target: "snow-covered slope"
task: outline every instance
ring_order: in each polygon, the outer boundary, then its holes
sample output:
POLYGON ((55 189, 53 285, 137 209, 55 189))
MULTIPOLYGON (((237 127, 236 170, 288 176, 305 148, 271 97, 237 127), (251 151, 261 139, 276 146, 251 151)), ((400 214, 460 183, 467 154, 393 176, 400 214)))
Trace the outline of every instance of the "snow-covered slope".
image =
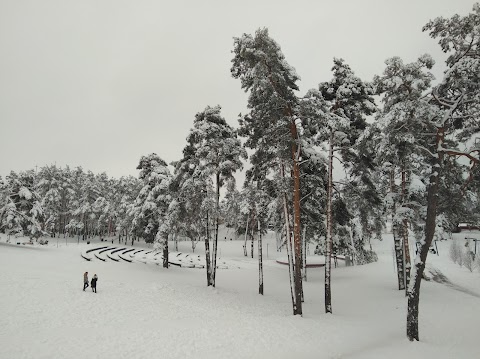
MULTIPOLYGON (((258 295, 258 267, 255 249, 254 259, 243 256, 243 240, 219 241, 219 253, 229 269, 218 269, 217 288, 207 288, 205 269, 172 266, 168 269, 149 263, 91 259, 87 262, 80 253, 103 243, 81 244, 50 241, 49 246, 34 246, 5 244, 5 237, 0 242, 0 358, 293 358, 480 358, 478 327, 480 320, 480 272, 471 272, 450 262, 448 255, 449 242, 439 242, 440 256, 430 255, 428 267, 439 271, 457 286, 453 286, 432 281, 422 283, 420 310, 420 343, 409 343, 405 335, 406 300, 403 293, 397 290, 392 255, 392 239, 387 233, 384 240, 373 244, 379 255, 379 262, 364 266, 334 268, 332 284, 333 315, 324 315, 323 288, 324 268, 311 268, 306 272, 304 318, 292 316, 287 266, 275 263, 275 259, 286 254, 275 252, 274 238, 267 238, 264 248, 265 267, 264 296, 258 295), (84 271, 98 275, 97 295, 89 289, 82 291, 84 271), (265 255, 269 243, 269 256, 265 255)), ((191 253, 190 242, 180 242, 178 250, 185 254, 191 253)), ((199 243, 194 256, 204 254, 199 243)))

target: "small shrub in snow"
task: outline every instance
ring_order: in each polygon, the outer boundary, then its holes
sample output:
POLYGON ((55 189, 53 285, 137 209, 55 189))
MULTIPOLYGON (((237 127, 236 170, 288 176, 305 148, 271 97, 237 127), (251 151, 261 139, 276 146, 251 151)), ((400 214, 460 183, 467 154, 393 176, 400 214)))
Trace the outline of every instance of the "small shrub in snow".
POLYGON ((363 248, 359 249, 356 254, 357 265, 361 265, 376 262, 378 261, 378 257, 376 253, 375 252, 371 250, 367 250, 363 248))
POLYGON ((451 259, 454 263, 458 263, 459 259, 460 256, 461 258, 461 252, 458 244, 457 241, 453 240, 451 243, 449 253, 451 259))
POLYGON ((463 252, 463 263, 467 269, 471 272, 472 272, 475 267, 474 255, 472 251, 471 251, 469 247, 467 247, 463 252))
POLYGON ((459 264, 461 268, 462 267, 464 263, 464 252, 460 246, 458 245, 457 244, 458 248, 458 253, 457 264, 459 264))

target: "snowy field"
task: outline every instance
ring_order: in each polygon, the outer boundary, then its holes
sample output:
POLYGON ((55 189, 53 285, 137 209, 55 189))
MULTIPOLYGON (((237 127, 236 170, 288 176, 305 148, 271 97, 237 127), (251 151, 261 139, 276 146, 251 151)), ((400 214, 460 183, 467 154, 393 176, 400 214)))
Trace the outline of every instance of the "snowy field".
MULTIPOLYGON (((429 254, 427 273, 434 271, 448 277, 449 283, 422 281, 420 310, 420 342, 410 343, 405 336, 406 298, 396 287, 391 234, 385 234, 384 241, 372 243, 379 256, 378 263, 347 268, 343 263, 333 269, 332 290, 334 315, 324 315, 324 268, 310 268, 305 286, 304 317, 292 316, 287 266, 276 263, 275 258, 285 256, 284 252, 276 253, 274 236, 267 237, 264 249, 265 296, 258 295, 258 268, 256 243, 254 259, 243 257, 243 240, 219 241, 219 255, 227 268, 217 270, 217 288, 207 288, 205 269, 170 266, 168 270, 152 263, 103 261, 97 259, 87 262, 79 255, 87 249, 101 245, 98 240, 89 245, 76 239, 51 241, 48 246, 27 245, 5 244, 5 234, 0 240, 0 284, 2 291, 0 299, 0 359, 36 358, 266 358, 480 358, 480 274, 477 269, 473 273, 452 263, 448 255, 450 241, 438 243, 439 255, 429 254), (89 289, 82 291, 84 271, 98 274, 97 295, 89 289)), ((179 252, 191 253, 191 242, 179 242, 179 252)), ((464 243, 465 232, 455 235, 455 239, 464 243)), ((197 252, 202 255, 202 244, 198 243, 197 252)), ((480 239, 480 233, 467 233, 480 239)))

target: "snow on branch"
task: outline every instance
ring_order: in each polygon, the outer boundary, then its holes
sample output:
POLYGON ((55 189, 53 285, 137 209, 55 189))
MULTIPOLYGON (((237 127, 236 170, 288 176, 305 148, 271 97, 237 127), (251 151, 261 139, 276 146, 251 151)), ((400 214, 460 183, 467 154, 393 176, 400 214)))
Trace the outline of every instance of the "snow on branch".
POLYGON ((442 147, 439 143, 438 149, 439 153, 440 151, 452 156, 463 156, 468 158, 473 162, 477 164, 480 162, 480 159, 476 157, 471 154, 472 152, 476 152, 480 151, 478 149, 474 149, 471 151, 466 152, 457 150, 455 149, 451 149, 442 147))
POLYGON ((429 154, 431 156, 435 158, 439 157, 438 156, 438 154, 435 154, 433 153, 425 147, 421 145, 417 144, 415 144, 418 148, 423 150, 429 154))
MULTIPOLYGON (((459 105, 462 101, 465 95, 461 94, 457 99, 450 104, 446 104, 445 106, 449 108, 446 112, 445 110, 444 116, 442 118, 436 125, 438 128, 442 128, 446 126, 445 125, 448 119, 452 117, 453 112, 457 109, 459 105)), ((441 101, 436 97, 435 97, 437 101, 441 101)))

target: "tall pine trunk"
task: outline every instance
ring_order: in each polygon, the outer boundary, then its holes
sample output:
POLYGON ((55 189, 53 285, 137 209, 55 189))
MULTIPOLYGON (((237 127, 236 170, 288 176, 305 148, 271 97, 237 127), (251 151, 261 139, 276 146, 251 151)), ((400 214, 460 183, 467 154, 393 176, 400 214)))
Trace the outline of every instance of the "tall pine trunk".
POLYGON ((212 286, 215 287, 216 271, 217 267, 216 263, 217 259, 218 235, 219 229, 219 209, 220 187, 220 174, 216 172, 216 203, 215 226, 215 236, 213 242, 212 268, 212 273, 210 278, 212 286))
POLYGON ((306 258, 307 256, 307 249, 306 230, 306 224, 303 229, 303 262, 302 260, 303 268, 303 277, 304 281, 307 281, 307 262, 306 258))
POLYGON ((168 236, 165 236, 163 248, 163 268, 167 268, 169 267, 168 256, 169 258, 168 240, 168 236))
POLYGON ((294 225, 293 232, 294 236, 295 272, 295 290, 297 310, 296 314, 302 315, 302 298, 303 286, 301 268, 302 259, 301 242, 300 210, 300 170, 298 160, 299 153, 296 142, 298 138, 297 128, 293 118, 293 112, 292 115, 291 125, 292 147, 293 174, 294 190, 293 196, 294 218, 294 225))
POLYGON ((178 233, 176 230, 173 235, 174 237, 174 245, 175 251, 179 252, 178 251, 178 233))
MULTIPOLYGON (((251 236, 251 257, 253 260, 254 254, 254 221, 252 224, 251 233, 250 238, 251 236)), ((251 219, 254 220, 254 218, 251 219)))
POLYGON ((332 313, 331 288, 331 259, 332 237, 332 227, 333 225, 332 212, 333 178, 333 131, 330 135, 329 146, 329 157, 328 178, 327 201, 327 226, 325 258, 325 313, 332 313))
MULTIPOLYGON (((300 148, 297 142, 299 139, 296 126, 294 112, 290 104, 287 103, 283 110, 284 110, 284 114, 290 118, 290 131, 292 143, 291 146, 291 155, 293 166, 293 228, 294 250, 292 254, 293 271, 294 289, 295 300, 293 304, 294 308, 294 315, 302 315, 302 307, 301 294, 303 291, 303 286, 301 268, 301 239, 300 216, 300 183, 299 152, 300 148), (293 255, 294 257, 294 264, 293 261, 293 255)), ((269 72, 268 78, 274 89, 281 99, 283 98, 282 93, 278 88, 271 71, 271 69, 267 64, 268 74, 269 72)), ((290 234, 288 232, 287 239, 290 239, 290 234)), ((283 199, 286 201, 286 192, 283 199)), ((290 229, 288 225, 287 230, 290 229)))
MULTIPOLYGON (((301 260, 300 266, 301 276, 301 280, 303 281, 305 277, 305 263, 304 259, 305 251, 304 245, 305 239, 305 226, 304 229, 303 233, 301 237, 301 256, 300 254, 301 260)), ((302 304, 304 302, 304 298, 303 283, 302 284, 301 300, 302 304)))
MULTIPOLYGON (((410 341, 419 341, 419 330, 418 326, 419 312, 420 287, 425 267, 428 252, 434 236, 436 224, 436 215, 438 198, 439 178, 441 166, 443 159, 443 151, 437 151, 437 155, 434 159, 427 192, 427 212, 425 230, 425 239, 422 243, 420 250, 417 254, 411 278, 411 282, 408 289, 407 324, 407 336, 410 341)), ((437 129, 436 144, 437 149, 443 144, 444 134, 444 128, 437 129)))
POLYGON ((248 236, 248 231, 250 216, 250 212, 248 215, 247 213, 247 218, 245 232, 244 248, 244 256, 248 257, 247 251, 247 247, 246 249, 248 236))
MULTIPOLYGON (((283 191, 283 202, 284 212, 285 226, 284 224, 286 237, 285 242, 287 250, 288 263, 289 267, 289 280, 290 284, 293 313, 295 316, 297 313, 297 307, 295 291, 294 280, 294 269, 292 245, 290 225, 290 215, 288 209, 288 204, 287 193, 283 191)), ((283 162, 281 165, 281 177, 285 180, 285 168, 283 162)))
MULTIPOLYGON (((405 280, 405 295, 407 295, 408 288, 410 279, 411 265, 410 252, 409 245, 408 226, 408 222, 405 218, 402 223, 403 243, 404 258, 405 280)), ((402 201, 404 205, 407 201, 406 180, 406 174, 405 165, 403 162, 402 169, 402 201)))
MULTIPOLYGON (((396 207, 396 199, 394 199, 392 211, 392 232, 394 240, 395 255, 396 261, 397 270, 398 288, 400 290, 406 289, 405 285, 404 256, 403 250, 404 248, 402 244, 401 237, 398 226, 395 219, 396 207)), ((395 192, 395 168, 392 168, 390 175, 390 191, 393 196, 395 192)))
POLYGON ((210 252, 210 248, 209 241, 210 237, 209 224, 209 219, 208 212, 207 210, 206 221, 206 227, 205 248, 205 252, 206 268, 207 282, 207 286, 211 286, 211 273, 210 252))
POLYGON ((258 234, 258 248, 259 268, 259 294, 263 295, 264 294, 263 273, 263 255, 261 228, 260 221, 258 218, 258 211, 257 214, 258 234))

